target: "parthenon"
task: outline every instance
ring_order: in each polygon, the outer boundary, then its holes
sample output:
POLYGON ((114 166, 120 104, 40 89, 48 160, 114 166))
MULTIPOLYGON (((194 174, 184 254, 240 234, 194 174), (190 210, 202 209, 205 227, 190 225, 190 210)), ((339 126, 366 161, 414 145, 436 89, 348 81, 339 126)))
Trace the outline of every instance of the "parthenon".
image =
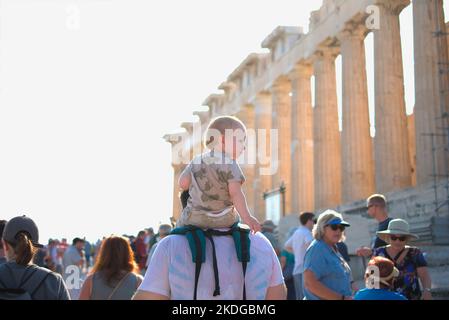
MULTIPOLYGON (((186 131, 164 136, 174 147, 181 137, 190 139, 181 150, 173 148, 174 153, 182 152, 191 156, 202 151, 200 135, 193 135, 195 126, 201 123, 204 130, 211 118, 221 115, 237 115, 249 129, 278 129, 278 171, 273 175, 260 175, 259 162, 242 166, 246 177, 245 190, 250 210, 262 221, 266 218, 264 193, 285 186, 285 217, 304 211, 316 211, 338 207, 348 212, 356 222, 362 214, 366 197, 373 193, 392 194, 391 199, 410 199, 409 193, 414 191, 415 207, 418 193, 432 199, 432 188, 443 188, 439 183, 447 178, 448 152, 436 152, 432 148, 431 137, 435 145, 447 145, 447 138, 441 128, 448 125, 449 97, 449 73, 440 73, 438 65, 448 61, 448 37, 435 35, 438 30, 445 31, 443 0, 376 0, 324 0, 320 9, 311 13, 308 33, 298 26, 279 26, 263 40, 262 47, 269 49, 269 53, 251 53, 218 88, 222 93, 209 95, 203 103, 209 110, 193 112, 199 119, 198 123, 186 122, 181 125, 186 131), (413 6, 415 85, 415 105, 413 115, 406 116, 404 92, 404 79, 399 14, 409 5, 413 6), (364 38, 372 32, 374 40, 375 112, 375 137, 370 134, 367 75, 364 38), (341 54, 342 68, 342 131, 338 123, 336 73, 335 58, 341 54), (315 101, 312 106, 311 80, 314 79, 315 101)), ((173 163, 174 174, 173 191, 173 216, 176 220, 181 212, 177 180, 185 164, 173 163)), ((435 210, 427 206, 425 211, 428 221, 435 210)))

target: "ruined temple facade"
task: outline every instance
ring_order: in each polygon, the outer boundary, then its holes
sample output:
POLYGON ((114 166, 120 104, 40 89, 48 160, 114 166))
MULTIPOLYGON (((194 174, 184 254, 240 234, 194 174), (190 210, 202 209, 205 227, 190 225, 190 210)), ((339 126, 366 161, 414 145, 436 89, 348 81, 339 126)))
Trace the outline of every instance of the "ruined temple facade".
MULTIPOLYGON (((247 180, 244 187, 250 209, 261 221, 265 219, 264 192, 285 186, 285 216, 279 222, 281 229, 297 225, 297 214, 302 211, 319 211, 329 208, 337 208, 361 228, 347 237, 351 251, 373 228, 373 222, 366 218, 365 198, 374 192, 388 195, 391 216, 403 217, 410 221, 412 228, 431 242, 430 227, 431 217, 435 215, 435 188, 444 196, 444 174, 447 174, 448 152, 433 152, 429 133, 438 133, 444 123, 438 118, 449 109, 447 74, 439 75, 438 62, 449 62, 447 38, 434 36, 437 27, 445 31, 443 0, 324 0, 320 9, 311 13, 309 32, 305 34, 300 27, 278 27, 262 41, 262 47, 269 49, 269 53, 251 53, 229 76, 219 87, 222 93, 210 95, 203 103, 209 110, 194 112, 199 118, 198 123, 183 123, 184 132, 164 136, 174 147, 181 137, 189 139, 181 149, 173 149, 174 157, 180 152, 192 156, 202 151, 201 134, 194 135, 195 126, 202 124, 203 131, 211 119, 221 115, 236 115, 251 129, 278 129, 278 171, 273 175, 260 175, 260 163, 242 165, 247 180), (415 104, 413 116, 406 114, 399 14, 409 5, 413 6, 415 74, 415 104), (364 39, 369 33, 373 33, 374 42, 375 108, 375 137, 370 134, 368 91, 364 39), (340 54, 342 61, 342 131, 339 130, 335 59, 340 54), (372 29, 367 21, 373 12, 379 15, 372 29), (312 107, 311 79, 313 78, 315 102, 312 107), (432 172, 439 175, 436 184, 432 172)), ((185 165, 174 163, 173 200, 173 217, 177 219, 181 211, 177 181, 185 165)), ((437 134, 434 139, 435 145, 444 145, 446 137, 437 134)))

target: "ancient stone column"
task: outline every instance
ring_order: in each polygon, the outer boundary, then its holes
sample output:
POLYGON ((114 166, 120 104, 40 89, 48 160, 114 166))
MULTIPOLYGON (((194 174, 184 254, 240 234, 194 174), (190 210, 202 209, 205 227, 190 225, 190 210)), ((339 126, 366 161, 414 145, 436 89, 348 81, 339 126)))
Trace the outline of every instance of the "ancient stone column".
POLYGON ((314 55, 315 89, 315 107, 313 113, 314 149, 315 202, 315 209, 323 209, 338 206, 341 202, 341 155, 340 136, 338 122, 336 83, 335 60, 336 54, 335 50, 327 47, 323 47, 314 55))
POLYGON ((412 114, 407 116, 407 124, 409 140, 410 164, 411 163, 412 173, 411 182, 412 186, 416 186, 417 185, 416 176, 416 140, 415 135, 416 131, 415 126, 415 115, 414 113, 412 114))
POLYGON ((342 133, 341 137, 342 155, 342 201, 345 203, 366 198, 375 191, 374 168, 372 141, 370 134, 368 95, 365 52, 364 40, 366 33, 366 28, 351 24, 338 36, 341 43, 342 68, 343 101, 342 110, 342 133))
POLYGON ((311 87, 311 81, 312 69, 311 65, 305 64, 298 64, 290 74, 290 78, 292 86, 292 135, 293 139, 292 170, 292 212, 297 213, 304 211, 314 211, 314 185, 313 132, 313 115, 311 87))
POLYGON ((255 181, 255 172, 256 168, 255 163, 255 156, 254 154, 256 151, 255 145, 256 143, 254 134, 256 121, 255 120, 255 109, 253 105, 246 105, 242 107, 240 112, 238 112, 236 116, 244 123, 247 129, 247 145, 244 154, 242 158, 243 163, 240 164, 246 179, 245 183, 243 185, 244 194, 245 194, 249 210, 253 215, 255 211, 255 200, 256 202, 254 185, 255 181))
POLYGON ((180 200, 180 196, 181 190, 179 187, 178 182, 180 175, 184 169, 185 165, 181 165, 179 164, 177 165, 172 165, 174 171, 173 188, 173 217, 176 221, 177 220, 179 219, 182 211, 182 205, 180 200))
POLYGON ((375 89, 375 123, 376 133, 374 141, 375 161, 376 191, 382 193, 393 191, 407 187, 411 185, 411 173, 404 94, 403 73, 399 14, 405 6, 409 5, 409 0, 383 0, 378 2, 380 17, 380 30, 374 30, 375 89))
POLYGON ((291 89, 291 85, 287 78, 280 78, 272 85, 273 103, 273 121, 272 128, 278 130, 279 141, 278 146, 279 168, 278 173, 273 176, 273 188, 279 188, 283 182, 286 188, 285 199, 285 214, 291 214, 291 201, 292 189, 291 156, 292 134, 291 101, 290 93, 291 89))
POLYGON ((269 172, 271 153, 270 134, 270 130, 272 127, 272 95, 268 92, 261 92, 257 94, 254 102, 255 106, 255 114, 257 134, 257 150, 258 154, 255 171, 255 186, 254 191, 256 200, 255 207, 255 215, 260 221, 264 221, 266 217, 266 209, 265 202, 263 198, 263 193, 272 190, 272 176, 268 174, 262 174, 264 169, 269 172))
MULTIPOLYGON (((446 164, 449 160, 446 153, 440 148, 437 152, 432 152, 432 137, 428 134, 443 134, 441 117, 444 110, 448 110, 447 92, 440 94, 439 90, 448 90, 448 76, 447 72, 439 77, 438 62, 449 63, 448 53, 447 36, 442 35, 437 38, 434 33, 438 30, 445 32, 446 30, 442 0, 413 0, 414 29, 415 93, 416 100, 414 112, 415 116, 416 142, 416 175, 418 185, 433 180, 432 174, 444 175, 446 170, 446 164), (433 155, 435 159, 435 173, 433 166, 433 155)), ((436 146, 442 146, 446 143, 444 136, 434 136, 434 142, 436 146)), ((447 70, 448 65, 441 65, 443 69, 447 70)))

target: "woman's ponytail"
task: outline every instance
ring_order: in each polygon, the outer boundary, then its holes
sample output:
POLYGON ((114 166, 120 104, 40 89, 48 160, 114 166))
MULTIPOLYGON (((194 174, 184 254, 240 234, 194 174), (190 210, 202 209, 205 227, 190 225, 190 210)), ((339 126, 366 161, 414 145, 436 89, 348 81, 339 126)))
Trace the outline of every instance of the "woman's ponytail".
POLYGON ((15 261, 17 264, 25 266, 29 264, 32 260, 36 252, 36 250, 27 234, 23 232, 21 232, 16 235, 16 243, 13 247, 15 255, 15 261))

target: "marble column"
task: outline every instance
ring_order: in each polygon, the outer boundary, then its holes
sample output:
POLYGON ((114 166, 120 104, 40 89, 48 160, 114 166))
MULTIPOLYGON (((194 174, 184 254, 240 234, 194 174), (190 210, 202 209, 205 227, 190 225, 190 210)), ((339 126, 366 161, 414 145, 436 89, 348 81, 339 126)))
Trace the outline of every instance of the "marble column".
POLYGON ((314 153, 315 199, 315 209, 323 209, 338 206, 341 202, 341 155, 340 136, 338 122, 338 117, 336 83, 335 60, 337 53, 333 48, 323 47, 314 55, 315 89, 315 107, 313 113, 314 153))
POLYGON ((410 160, 412 171, 412 178, 411 176, 412 182, 412 186, 416 186, 417 184, 416 167, 416 140, 415 135, 416 131, 415 126, 415 114, 412 114, 407 116, 407 124, 409 140, 409 144, 410 160))
POLYGON ((292 211, 296 213, 304 211, 314 211, 314 185, 313 132, 313 115, 311 85, 312 66, 308 64, 298 64, 290 74, 290 78, 292 86, 292 135, 293 139, 292 170, 292 211))
POLYGON ((342 158, 342 199, 343 203, 364 199, 375 192, 374 165, 372 143, 370 132, 368 95, 364 39, 367 31, 364 26, 351 25, 338 36, 341 44, 342 66, 343 106, 342 107, 342 132, 341 136, 342 158))
POLYGON ((261 92, 257 94, 254 102, 255 106, 255 114, 257 134, 257 150, 258 154, 255 171, 255 189, 254 191, 256 200, 255 207, 255 214, 259 221, 264 221, 266 217, 266 209, 265 202, 263 198, 263 193, 272 190, 272 175, 264 174, 263 169, 267 171, 270 166, 271 157, 270 130, 272 127, 272 95, 268 92, 261 92))
POLYGON ((284 77, 277 80, 272 86, 273 102, 273 121, 272 128, 278 130, 278 146, 279 168, 278 173, 273 176, 273 189, 279 188, 282 183, 284 184, 286 189, 285 194, 285 214, 291 214, 291 198, 292 194, 291 163, 292 128, 291 111, 291 96, 290 98, 291 85, 287 78, 284 77))
POLYGON ((174 174, 173 177, 174 177, 173 182, 173 217, 176 221, 180 218, 182 210, 182 206, 180 198, 181 189, 179 187, 178 181, 181 174, 185 166, 186 165, 172 165, 174 174))
POLYGON ((383 0, 378 2, 380 17, 380 30, 374 30, 375 89, 375 122, 376 134, 374 139, 375 161, 376 192, 384 193, 405 188, 411 186, 411 173, 404 94, 403 73, 399 14, 405 6, 409 5, 409 0, 383 0))
MULTIPOLYGON (((449 160, 447 154, 440 148, 437 152, 432 152, 432 137, 427 134, 443 134, 441 117, 444 110, 449 110, 448 95, 447 91, 440 96, 440 90, 449 90, 448 73, 443 73, 440 79, 438 62, 449 63, 448 53, 447 36, 442 35, 437 38, 434 34, 439 28, 442 32, 446 32, 442 0, 413 0, 415 77, 415 94, 416 100, 414 112, 415 116, 416 142, 416 172, 417 184, 422 184, 433 180, 432 174, 434 169, 433 156, 435 157, 435 167, 437 175, 444 175, 446 170, 446 164, 449 160)), ((444 146, 446 140, 443 136, 434 136, 435 146, 444 146)), ((442 65, 442 69, 447 69, 449 65, 442 65)))
POLYGON ((240 165, 245 176, 246 180, 243 186, 244 193, 247 201, 248 207, 251 213, 254 214, 255 210, 255 190, 254 186, 255 180, 255 171, 256 169, 254 161, 255 160, 256 144, 255 138, 254 134, 256 121, 255 120, 255 109, 253 105, 246 105, 242 107, 240 112, 238 112, 236 116, 244 123, 247 129, 247 138, 246 136, 247 145, 244 153, 242 157, 243 161, 240 165))

